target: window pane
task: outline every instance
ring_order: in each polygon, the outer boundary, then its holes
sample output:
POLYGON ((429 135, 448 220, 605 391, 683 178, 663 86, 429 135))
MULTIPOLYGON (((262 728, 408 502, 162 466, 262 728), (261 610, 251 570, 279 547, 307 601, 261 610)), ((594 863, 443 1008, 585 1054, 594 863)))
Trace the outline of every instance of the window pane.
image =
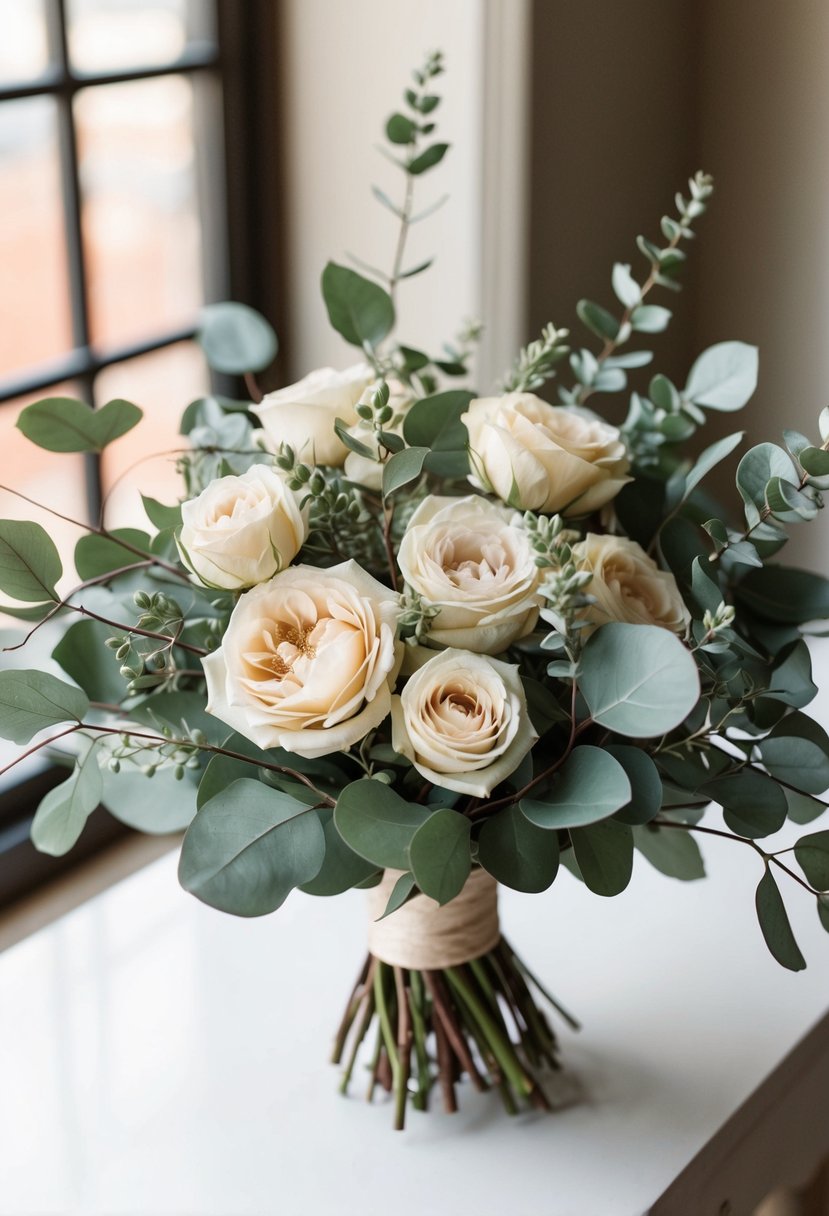
POLYGON ((102 480, 106 503, 106 523, 108 527, 131 526, 145 527, 147 523, 140 497, 141 492, 171 505, 183 494, 182 479, 175 469, 176 457, 188 442, 178 433, 181 416, 188 402, 209 393, 209 377, 202 353, 196 344, 187 342, 118 364, 99 373, 96 382, 96 398, 98 406, 115 397, 122 397, 137 403, 144 411, 145 417, 135 430, 106 448, 102 461, 102 480))
POLYGON ((51 99, 40 97, 0 104, 0 260, 3 288, 0 292, 0 379, 25 367, 66 353, 71 347, 71 323, 55 105, 51 99))
POLYGON ((92 337, 96 345, 107 346, 136 340, 193 322, 205 296, 200 258, 201 230, 198 207, 192 83, 184 77, 172 76, 140 82, 87 88, 78 95, 76 109, 83 202, 82 212, 92 337))
POLYGON ((124 68, 148 66, 171 62, 180 56, 190 41, 214 40, 214 5, 211 0, 69 0, 68 9, 70 54, 74 67, 83 72, 110 71, 124 68))
POLYGON ((41 75, 46 69, 49 63, 48 33, 45 10, 45 0, 0 0, 0 30, 3 36, 0 40, 0 83, 8 84, 31 80, 41 75))
MULTIPOLYGON (((84 460, 82 455, 49 452, 32 443, 16 427, 16 421, 22 409, 31 402, 49 396, 78 396, 78 388, 71 384, 62 384, 39 393, 0 404, 0 451, 2 455, 1 483, 80 522, 88 519, 84 460)), ((48 511, 33 506, 5 490, 0 489, 0 518, 32 519, 44 527, 58 546, 65 572, 57 587, 62 591, 70 589, 76 582, 72 555, 75 543, 83 533, 83 529, 51 515, 48 511)), ((9 620, 0 616, 0 624, 9 620)))

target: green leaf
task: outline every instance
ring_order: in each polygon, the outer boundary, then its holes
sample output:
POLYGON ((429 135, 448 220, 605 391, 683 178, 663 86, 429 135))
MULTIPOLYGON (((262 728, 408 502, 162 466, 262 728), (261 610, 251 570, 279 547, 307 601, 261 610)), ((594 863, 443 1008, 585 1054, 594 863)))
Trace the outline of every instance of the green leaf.
POLYGON ((181 503, 172 506, 168 506, 149 496, 142 494, 141 496, 145 512, 153 525, 160 531, 164 531, 178 527, 181 523, 181 503))
POLYGON ((63 453, 88 452, 101 452, 106 445, 134 428, 143 416, 142 409, 126 400, 114 399, 95 411, 82 400, 56 397, 43 399, 26 407, 18 417, 17 426, 25 436, 40 447, 50 451, 63 453))
POLYGON ((612 286, 617 297, 626 308, 632 308, 639 304, 641 297, 641 287, 633 278, 629 264, 616 263, 613 268, 612 275, 612 286))
POLYGON ((749 523, 755 523, 758 517, 756 512, 762 512, 766 504, 766 489, 770 481, 775 478, 796 481, 798 476, 796 468, 789 454, 779 446, 771 443, 760 443, 745 453, 739 463, 736 474, 737 487, 748 508, 755 507, 755 515, 748 514, 749 523))
POLYGON ((416 831, 409 846, 409 866, 418 886, 423 893, 444 906, 460 893, 471 871, 470 832, 471 824, 467 817, 449 808, 436 810, 416 831))
POLYGON ((375 451, 349 432, 349 424, 337 417, 334 422, 334 430, 337 436, 347 449, 366 459, 373 460, 378 459, 375 451))
POLYGON ((796 708, 802 708, 813 700, 818 691, 817 687, 812 678, 811 655, 807 644, 803 639, 799 639, 778 654, 770 682, 770 686, 763 695, 796 708))
POLYGON ((414 447, 423 446, 430 448, 435 452, 465 450, 468 443, 468 432, 460 418, 475 395, 467 390, 449 390, 417 400, 407 412, 403 425, 403 433, 407 443, 414 447))
POLYGON ((666 329, 670 321, 672 314, 669 309, 656 305, 641 305, 634 309, 630 319, 631 326, 636 332, 659 333, 666 329))
MULTIPOLYGON (((165 767, 160 769, 150 779, 139 769, 123 764, 120 773, 114 774, 107 768, 103 770, 103 792, 101 801, 112 816, 133 829, 147 834, 164 835, 183 831, 196 815, 197 774, 187 770, 182 780, 176 780, 173 769, 165 767)), ((148 761, 157 759, 156 754, 145 752, 148 761)))
POLYGON ((782 623, 799 624, 829 617, 829 579, 813 572, 774 565, 769 565, 761 569, 749 571, 739 584, 735 592, 738 603, 764 619, 782 623))
POLYGON ((91 700, 107 703, 119 703, 125 694, 126 684, 119 671, 119 665, 112 650, 105 646, 106 639, 113 635, 113 629, 96 621, 80 620, 69 627, 51 655, 67 675, 79 685, 91 700))
POLYGON ((96 740, 77 761, 71 777, 46 794, 40 804, 31 825, 31 839, 38 851, 53 856, 62 856, 72 848, 79 838, 90 814, 99 806, 103 789, 103 782, 97 756, 99 740, 96 740))
POLYGON ((723 807, 726 825, 735 833, 752 839, 765 837, 780 830, 787 819, 787 804, 784 792, 777 783, 764 774, 750 770, 745 770, 739 773, 727 775, 705 783, 698 791, 723 807))
POLYGON ((426 458, 429 454, 429 449, 425 447, 409 447, 393 454, 384 464, 382 478, 383 496, 388 497, 404 486, 415 480, 420 476, 426 458))
POLYGON ((182 886, 208 905, 239 916, 262 916, 280 907, 292 889, 313 879, 321 867, 325 848, 323 827, 315 813, 298 801, 256 780, 238 780, 203 806, 189 826, 183 842, 178 874, 182 886))
POLYGON ((430 816, 431 812, 422 806, 407 802, 388 786, 379 781, 368 779, 361 779, 347 786, 340 794, 334 814, 334 820, 338 831, 347 844, 362 857, 380 867, 404 870, 409 870, 408 849, 414 834, 430 816))
POLYGON ((375 347, 385 338, 394 326, 395 314, 393 302, 387 292, 381 287, 348 268, 329 262, 322 275, 322 291, 331 325, 349 343, 361 348, 365 346, 375 347))
POLYGON ((799 792, 785 788, 784 793, 787 801, 788 811, 788 818, 793 822, 799 825, 804 825, 812 822, 823 814, 827 808, 825 804, 820 800, 799 792))
POLYGON ((632 828, 613 819, 607 819, 602 822, 574 829, 570 833, 575 857, 583 879, 588 888, 596 894, 607 897, 615 896, 626 888, 631 878, 633 861, 633 837, 632 828))
POLYGON ((801 449, 798 454, 799 461, 805 472, 812 476, 821 478, 829 476, 829 451, 809 445, 801 449))
POLYGON ((416 886, 414 876, 410 873, 403 873, 396 881, 388 900, 386 907, 378 920, 382 920, 397 911, 409 898, 416 886))
POLYGON ((598 337, 607 340, 615 340, 618 335, 620 326, 619 320, 601 306, 587 299, 581 299, 576 306, 576 311, 579 318, 586 327, 598 337))
POLYGON ((11 670, 0 672, 0 737, 18 744, 26 744, 38 732, 52 726, 72 721, 81 723, 89 708, 89 702, 84 692, 65 683, 50 674, 35 670, 11 670))
POLYGON ((696 487, 708 474, 715 467, 732 453, 741 442, 745 434, 744 430, 730 435, 712 444, 701 453, 693 467, 686 476, 684 492, 682 497, 683 501, 691 494, 696 487))
POLYGON ((699 676, 694 658, 675 635, 659 627, 614 622, 599 627, 587 641, 580 662, 579 688, 595 721, 616 732, 634 738, 661 737, 683 722, 699 700, 699 676))
POLYGON ((27 602, 58 601, 56 584, 62 573, 62 566, 56 546, 44 529, 38 523, 15 520, 0 520, 0 589, 15 599, 27 602))
POLYGON ((805 969, 806 963, 794 937, 779 889, 768 867, 757 888, 755 902, 756 910, 762 933, 770 952, 778 963, 790 970, 797 971, 805 969))
POLYGON ((557 833, 538 827, 527 819, 515 804, 505 808, 484 822, 478 841, 478 860, 485 869, 501 883, 515 890, 536 893, 546 890, 554 881, 559 865, 559 847, 557 833))
POLYGON ((444 157, 450 146, 448 143, 435 143, 427 148, 407 164, 407 171, 413 175, 419 175, 438 164, 444 157))
POLYGON ((75 547, 74 557, 76 570, 80 579, 86 581, 140 562, 145 559, 138 553, 120 544, 119 539, 148 555, 150 549, 151 539, 147 533, 133 528, 116 529, 107 536, 88 534, 81 537, 75 547))
POLYGON ((609 744, 606 749, 625 770, 631 786, 631 801, 618 811, 615 817, 621 822, 633 825, 639 825, 650 821, 659 811, 662 805, 663 789, 661 778, 654 762, 646 752, 639 748, 627 745, 609 744))
POLYGON ((817 898, 817 908, 819 920, 824 930, 829 932, 829 896, 821 893, 817 898))
POLYGON ((726 412, 738 410, 746 404, 756 389, 758 372, 758 352, 756 347, 737 341, 730 341, 714 345, 701 354, 691 368, 684 392, 685 397, 700 406, 726 412))
POLYGON ((316 811, 324 828, 325 852, 322 866, 314 878, 300 887, 303 892, 313 896, 326 897, 338 895, 354 887, 371 876, 377 867, 354 852, 343 840, 334 823, 333 811, 326 807, 316 811))
POLYGON ((258 312, 246 305, 234 301, 207 305, 202 311, 198 339, 210 367, 218 372, 230 375, 241 375, 263 371, 272 363, 278 351, 278 341, 274 329, 258 312))
POLYGON ((390 142, 400 145, 405 145, 413 142, 417 132, 416 124, 409 118, 399 113, 395 113, 388 120, 386 127, 386 135, 390 142))
POLYGON ((795 857, 809 883, 820 892, 829 892, 829 831, 825 830, 801 837, 794 846, 795 857))
POLYGON ((544 829, 568 828, 594 823, 607 818, 629 802, 632 794, 631 785, 624 768, 609 752, 593 746, 579 746, 574 749, 555 777, 551 788, 543 793, 543 800, 523 798, 520 804, 521 811, 529 821, 544 829))
POLYGON ((811 491, 805 493, 791 481, 775 476, 767 483, 765 495, 766 504, 775 517, 786 522, 808 521, 816 517, 819 507, 811 491))
POLYGON ((654 867, 666 876, 683 881, 697 880, 705 877, 704 863, 699 847, 689 831, 678 828, 663 828, 650 825, 633 827, 634 845, 654 867))
POLYGON ((806 794, 821 795, 829 786, 829 737, 820 725, 801 712, 796 712, 785 717, 773 727, 768 736, 758 744, 763 764, 772 776, 806 794))
MULTIPOLYGON (((149 725, 156 733, 165 726, 172 728, 173 735, 179 739, 189 730, 200 729, 210 744, 217 745, 223 744, 227 735, 227 726, 217 718, 206 711, 204 694, 195 692, 170 692, 164 691, 135 706, 130 712, 131 719, 136 723, 149 725)), ((291 768, 299 768, 298 764, 290 764, 291 768)))

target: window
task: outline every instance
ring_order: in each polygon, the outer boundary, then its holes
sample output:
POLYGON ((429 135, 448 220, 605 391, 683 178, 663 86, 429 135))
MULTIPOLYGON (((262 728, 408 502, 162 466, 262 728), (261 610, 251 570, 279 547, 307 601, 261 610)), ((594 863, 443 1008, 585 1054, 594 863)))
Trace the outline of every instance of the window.
MULTIPOLYGON (((172 458, 144 459, 180 445, 177 422, 184 404, 210 389, 207 368, 192 337, 202 303, 231 296, 273 314, 277 279, 272 213, 268 213, 268 243, 253 250, 263 214, 258 192, 274 174, 274 4, 263 0, 0 0, 0 403, 0 481, 79 521, 97 518, 105 501, 108 527, 137 522, 135 484, 168 501, 179 493, 172 458), (103 459, 51 455, 32 446, 15 429, 16 417, 29 401, 48 395, 72 395, 98 406, 118 395, 137 401, 146 415, 126 444, 114 444, 103 459)), ((31 873, 51 874, 58 863, 38 857, 24 842, 36 803, 54 776, 15 770, 13 787, 0 788, 0 903, 20 891, 31 873)), ((38 517, 63 548, 66 587, 72 586, 71 551, 79 531, 0 490, 0 515, 38 517)), ((92 846, 103 829, 93 824, 86 837, 92 846)))

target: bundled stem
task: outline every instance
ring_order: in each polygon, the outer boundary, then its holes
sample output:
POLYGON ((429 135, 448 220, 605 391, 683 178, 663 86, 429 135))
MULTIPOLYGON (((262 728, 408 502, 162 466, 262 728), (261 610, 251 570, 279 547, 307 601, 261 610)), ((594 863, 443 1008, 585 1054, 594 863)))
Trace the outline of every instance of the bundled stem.
MULTIPOLYGON (((542 990, 503 938, 493 950, 469 963, 440 970, 409 970, 383 962, 370 954, 363 964, 337 1033, 332 1058, 338 1064, 346 1059, 339 1091, 347 1094, 362 1045, 370 1040, 374 1048, 367 1064, 370 1077, 367 1098, 372 1101, 378 1084, 393 1096, 395 1130, 403 1130, 408 1104, 426 1111, 432 1089, 438 1085, 446 1113, 458 1111, 457 1084, 465 1075, 479 1092, 497 1089, 508 1113, 515 1114, 525 1105, 544 1110, 552 1109, 539 1079, 544 1069, 559 1069, 555 1035, 531 988, 542 990)), ((564 1010, 559 1011, 575 1028, 577 1024, 564 1010)))

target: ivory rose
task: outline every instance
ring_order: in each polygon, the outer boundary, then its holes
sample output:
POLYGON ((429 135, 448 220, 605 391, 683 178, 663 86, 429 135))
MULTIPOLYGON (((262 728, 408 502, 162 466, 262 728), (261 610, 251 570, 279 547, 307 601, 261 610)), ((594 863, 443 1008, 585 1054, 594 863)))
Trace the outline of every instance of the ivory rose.
MULTIPOLYGON (((348 480, 375 492, 381 491, 383 466, 381 462, 379 445, 372 431, 358 424, 349 427, 349 433, 372 451, 374 455, 370 458, 349 450, 345 459, 344 472, 348 480)), ((388 404, 392 411, 392 416, 383 429, 394 434, 402 434, 402 426, 407 412, 413 401, 412 393, 401 381, 390 377, 387 381, 390 392, 388 404)), ((369 404, 372 390, 371 386, 364 391, 359 404, 369 404)))
POLYGON ((573 558, 580 568, 592 572, 592 578, 584 590, 595 600, 580 613, 593 627, 612 621, 661 626, 678 634, 684 634, 690 622, 690 616, 673 575, 660 569, 636 542, 624 537, 588 533, 582 541, 573 546, 573 558))
POLYGON ((620 431, 583 410, 551 405, 530 393, 509 393, 504 396, 472 400, 462 419, 469 433, 471 482, 516 508, 576 515, 592 512, 611 500, 628 480, 629 463, 620 431))
POLYGON ((392 688, 401 663, 403 646, 395 639, 399 610, 398 597, 351 560, 326 570, 303 565, 291 567, 239 597, 220 648, 202 659, 207 681, 208 711, 265 750, 277 746, 302 756, 316 757, 350 748, 389 715, 392 688))
POLYGON ((343 371, 325 368, 314 371, 295 384, 264 396, 263 400, 251 408, 262 424, 261 437, 268 449, 275 452, 283 442, 289 444, 301 459, 313 464, 342 467, 348 450, 335 433, 334 424, 338 417, 348 425, 357 421, 355 407, 364 391, 375 376, 368 364, 357 364, 343 371))
POLYGON ((442 646, 455 646, 482 653, 497 654, 534 628, 540 603, 538 588, 540 573, 518 513, 496 505, 476 495, 459 498, 431 496, 424 500, 413 514, 399 549, 398 561, 406 583, 421 596, 426 605, 438 609, 429 634, 430 641, 442 646))
POLYGON ((517 768, 537 738, 529 718, 524 690, 516 666, 452 647, 435 655, 409 678, 401 694, 392 698, 392 741, 394 749, 409 760, 424 778, 443 788, 475 797, 485 797, 517 768))
POLYGON ((277 471, 262 464, 253 466, 241 476, 225 476, 210 483, 199 496, 182 504, 182 527, 178 540, 181 558, 197 580, 206 586, 231 590, 239 590, 265 581, 290 563, 299 551, 308 534, 307 514, 300 509, 298 499, 277 471))

